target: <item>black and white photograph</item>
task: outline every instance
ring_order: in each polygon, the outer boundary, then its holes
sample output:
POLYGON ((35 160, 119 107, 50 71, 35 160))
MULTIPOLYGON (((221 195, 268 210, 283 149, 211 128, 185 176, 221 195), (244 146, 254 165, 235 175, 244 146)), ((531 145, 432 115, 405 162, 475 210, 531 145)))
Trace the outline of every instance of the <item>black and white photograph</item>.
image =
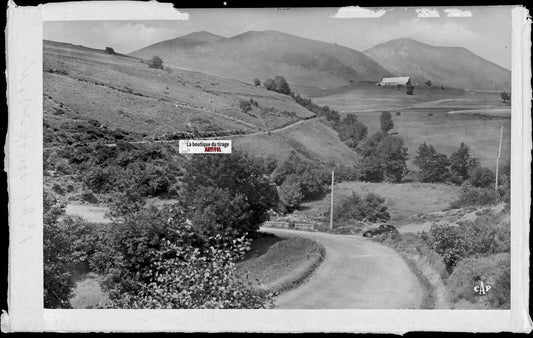
POLYGON ((511 252, 524 249, 511 245, 511 228, 525 226, 511 221, 511 174, 514 107, 525 95, 513 85, 513 6, 351 8, 189 8, 181 10, 184 18, 173 20, 44 20, 42 24, 42 155, 42 303, 45 309, 67 310, 154 309, 341 310, 511 310, 511 252))

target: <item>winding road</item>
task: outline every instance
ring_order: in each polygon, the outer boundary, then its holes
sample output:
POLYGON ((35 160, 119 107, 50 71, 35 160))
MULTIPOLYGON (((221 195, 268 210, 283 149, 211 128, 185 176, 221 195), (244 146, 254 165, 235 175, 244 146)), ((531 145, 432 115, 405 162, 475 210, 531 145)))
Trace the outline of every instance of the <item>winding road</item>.
POLYGON ((310 309, 415 309, 420 307, 424 294, 423 289, 419 281, 399 254, 390 248, 355 235, 338 235, 316 232, 309 232, 265 227, 260 231, 273 233, 280 237, 302 237, 316 240, 326 248, 326 256, 324 260, 314 273, 301 285, 278 296, 275 308, 310 309))

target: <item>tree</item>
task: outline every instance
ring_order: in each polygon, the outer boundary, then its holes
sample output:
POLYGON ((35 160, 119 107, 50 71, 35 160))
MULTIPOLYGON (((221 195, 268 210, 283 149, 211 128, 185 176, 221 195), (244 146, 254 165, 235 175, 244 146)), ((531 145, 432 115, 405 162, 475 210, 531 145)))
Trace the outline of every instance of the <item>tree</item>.
POLYGON ((150 68, 163 69, 163 61, 159 56, 155 55, 149 60, 148 64, 150 68))
POLYGON ((71 265, 73 262, 73 249, 69 233, 64 230, 60 221, 60 217, 64 214, 64 206, 48 192, 45 189, 43 197, 43 245, 44 291, 44 308, 71 308, 70 301, 75 284, 71 270, 71 265))
MULTIPOLYGON (((384 204, 386 200, 378 195, 371 193, 362 198, 353 191, 351 196, 342 200, 335 208, 333 217, 336 222, 344 224, 355 221, 364 221, 375 222, 386 221, 390 219, 390 215, 387 210, 387 208, 384 204)), ((329 217, 329 212, 325 214, 329 217)))
POLYGON ((380 116, 380 130, 384 133, 386 133, 394 128, 394 125, 390 112, 386 111, 384 112, 382 112, 380 116))
POLYGON ((413 95, 414 93, 414 86, 410 84, 406 85, 406 94, 409 95, 413 95))
POLYGON ((425 142, 420 145, 414 163, 420 168, 419 179, 422 182, 426 183, 445 182, 449 177, 450 173, 448 167, 450 163, 446 155, 437 152, 432 145, 427 145, 425 142))
POLYGON ((254 86, 257 87, 261 85, 261 83, 259 79, 256 78, 252 81, 254 81, 254 86))
POLYGON ((280 187, 278 192, 279 196, 280 204, 280 208, 283 213, 291 212, 297 208, 302 201, 304 197, 301 190, 301 184, 298 176, 294 175, 289 175, 285 180, 280 187))
POLYGON ((154 207, 145 208, 125 216, 121 222, 114 223, 109 229, 106 243, 108 264, 104 266, 106 277, 104 285, 109 291, 112 308, 259 308, 271 306, 272 294, 256 292, 249 281, 237 280, 235 262, 242 259, 244 253, 249 250, 250 241, 243 237, 227 238, 220 234, 207 237, 203 237, 187 223, 182 209, 176 204, 159 209, 154 207))
POLYGON ((267 90, 271 90, 272 92, 275 88, 275 85, 274 80, 270 79, 266 79, 263 83, 263 85, 267 90))
POLYGON ((438 253, 442 257, 448 272, 451 273, 456 264, 466 256, 472 245, 472 242, 462 229, 457 226, 454 226, 446 224, 441 225, 433 224, 430 230, 432 240, 431 241, 431 248, 438 253))
POLYGON ((487 188, 493 186, 495 182, 495 175, 491 169, 484 167, 477 167, 471 171, 469 179, 470 183, 475 187, 487 188))
POLYGON ((430 80, 428 80, 424 82, 425 85, 429 87, 433 86, 432 85, 432 81, 430 80))
POLYGON ((387 135, 380 131, 372 135, 363 143, 358 147, 357 151, 363 158, 361 169, 361 178, 366 181, 375 182, 380 182, 384 180, 395 182, 399 182, 407 171, 406 161, 407 159, 407 149, 404 145, 404 140, 400 137, 387 135))
POLYGON ((467 145, 461 142, 459 149, 455 152, 450 155, 450 164, 451 174, 459 179, 459 183, 463 182, 469 178, 469 172, 473 169, 479 166, 479 162, 477 158, 472 158, 470 155, 469 149, 467 145))
POLYGON ((109 47, 106 47, 105 50, 106 53, 112 55, 116 54, 113 48, 109 47))
POLYGON ((504 103, 506 103, 508 100, 510 103, 511 98, 511 94, 504 91, 500 95, 503 102, 504 103))
POLYGON ((276 76, 274 80, 274 91, 284 94, 289 95, 291 92, 289 85, 283 76, 276 76))
POLYGON ((342 121, 337 128, 339 137, 343 142, 351 148, 355 149, 362 140, 366 137, 368 132, 367 127, 363 123, 358 120, 357 116, 351 114, 346 116, 342 121))
POLYGON ((276 188, 268 179, 261 163, 241 152, 235 152, 230 156, 197 155, 193 157, 188 164, 186 172, 182 179, 182 187, 180 199, 188 214, 194 214, 193 208, 195 203, 195 192, 201 187, 212 187, 222 189, 233 199, 238 199, 241 194, 247 203, 246 211, 243 215, 236 230, 240 233, 256 231, 261 223, 269 219, 267 211, 277 206, 278 198, 276 188))

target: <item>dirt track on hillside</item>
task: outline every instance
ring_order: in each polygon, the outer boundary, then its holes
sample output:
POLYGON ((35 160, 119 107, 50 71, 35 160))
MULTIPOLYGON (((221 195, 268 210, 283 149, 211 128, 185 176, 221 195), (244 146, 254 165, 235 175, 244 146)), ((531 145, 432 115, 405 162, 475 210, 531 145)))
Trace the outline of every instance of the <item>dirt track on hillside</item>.
POLYGON ((323 262, 304 284, 279 296, 276 301, 276 308, 311 309, 412 309, 420 307, 423 297, 423 289, 420 283, 401 256, 392 249, 358 236, 325 234, 327 233, 297 231, 282 229, 262 228, 261 231, 273 233, 281 237, 302 237, 316 240, 326 248, 326 256, 323 262))

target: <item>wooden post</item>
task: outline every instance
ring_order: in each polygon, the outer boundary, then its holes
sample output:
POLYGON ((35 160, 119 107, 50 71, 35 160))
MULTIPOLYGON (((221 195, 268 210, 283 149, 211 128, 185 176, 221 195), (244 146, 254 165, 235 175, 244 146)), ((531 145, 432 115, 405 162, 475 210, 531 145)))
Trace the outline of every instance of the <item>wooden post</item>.
POLYGON ((501 128, 501 129, 499 145, 499 149, 497 158, 496 162, 496 166, 495 183, 495 191, 497 191, 498 185, 499 164, 499 160, 501 155, 501 151, 503 132, 503 124, 501 128))
POLYGON ((332 175, 331 190, 331 198, 330 215, 330 230, 333 230, 333 207, 334 189, 334 171, 332 171, 332 175))

